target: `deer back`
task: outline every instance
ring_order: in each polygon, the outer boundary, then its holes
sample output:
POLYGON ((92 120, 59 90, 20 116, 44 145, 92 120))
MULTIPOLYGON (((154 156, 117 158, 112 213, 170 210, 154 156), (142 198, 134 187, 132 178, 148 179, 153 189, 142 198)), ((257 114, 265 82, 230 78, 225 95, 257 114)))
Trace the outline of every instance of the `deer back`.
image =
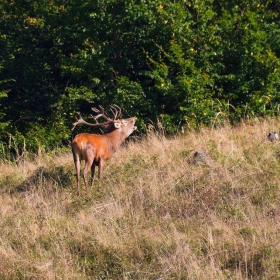
POLYGON ((92 108, 95 113, 99 113, 95 117, 91 116, 96 122, 99 117, 103 117, 106 121, 102 123, 98 123, 98 122, 94 124, 86 122, 79 112, 79 118, 77 118, 77 122, 73 123, 74 127, 78 124, 84 124, 90 126, 105 126, 107 133, 102 135, 85 133, 80 134, 75 137, 72 143, 72 149, 73 153, 79 156, 82 160, 86 160, 87 155, 87 151, 90 151, 94 155, 95 161, 99 160, 100 158, 107 159, 111 157, 112 155, 132 132, 138 128, 135 126, 136 118, 119 119, 121 114, 121 110, 118 106, 114 105, 110 108, 114 115, 112 119, 107 116, 104 111, 104 108, 100 106, 100 109, 92 108))
POLYGON ((76 136, 72 142, 71 146, 72 146, 73 153, 74 153, 78 154, 81 159, 82 160, 86 160, 87 156, 87 150, 91 148, 94 154, 94 159, 97 160, 101 158, 108 159, 110 158, 114 151, 113 151, 111 143, 110 144, 106 136, 106 135, 91 134, 87 133, 81 133, 83 134, 76 135, 76 136))

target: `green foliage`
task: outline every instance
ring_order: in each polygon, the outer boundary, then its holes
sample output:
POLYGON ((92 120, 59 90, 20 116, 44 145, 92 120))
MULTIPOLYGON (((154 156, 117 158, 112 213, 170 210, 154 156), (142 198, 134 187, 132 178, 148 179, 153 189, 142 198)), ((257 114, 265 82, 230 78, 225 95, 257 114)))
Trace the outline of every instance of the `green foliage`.
POLYGON ((137 116, 140 131, 145 131, 145 124, 162 120, 168 133, 177 130, 181 126, 194 127, 218 123, 228 119, 237 120, 249 116, 278 115, 280 98, 280 78, 279 3, 274 0, 264 1, 254 0, 247 4, 242 1, 223 1, 203 0, 198 2, 188 1, 149 1, 113 0, 83 1, 37 1, 11 1, 3 0, 0 5, 0 46, 4 51, 0 55, 0 141, 7 143, 10 134, 20 142, 23 137, 33 150, 37 150, 38 138, 42 145, 53 147, 71 138, 71 125, 77 110, 89 115, 91 106, 101 104, 106 108, 111 104, 115 103, 124 108, 124 116, 137 116))

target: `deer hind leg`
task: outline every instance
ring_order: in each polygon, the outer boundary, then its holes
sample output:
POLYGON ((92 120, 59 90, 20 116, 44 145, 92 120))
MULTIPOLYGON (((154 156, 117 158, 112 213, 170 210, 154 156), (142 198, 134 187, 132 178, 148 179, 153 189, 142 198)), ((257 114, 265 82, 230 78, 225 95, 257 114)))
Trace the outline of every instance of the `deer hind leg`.
POLYGON ((77 150, 78 149, 76 143, 73 143, 72 146, 73 159, 74 161, 76 173, 77 186, 78 192, 79 197, 80 195, 80 170, 81 160, 81 156, 77 150))
POLYGON ((95 165, 94 162, 91 166, 91 183, 90 185, 92 188, 94 179, 95 173, 95 165))
POLYGON ((87 145, 86 149, 86 153, 85 168, 83 173, 83 177, 86 188, 87 191, 88 189, 88 183, 87 179, 88 171, 93 168, 92 167, 94 158, 94 150, 92 146, 91 145, 87 145))
POLYGON ((80 160, 79 158, 75 158, 74 156, 74 161, 76 173, 77 186, 78 192, 79 197, 80 195, 80 160))

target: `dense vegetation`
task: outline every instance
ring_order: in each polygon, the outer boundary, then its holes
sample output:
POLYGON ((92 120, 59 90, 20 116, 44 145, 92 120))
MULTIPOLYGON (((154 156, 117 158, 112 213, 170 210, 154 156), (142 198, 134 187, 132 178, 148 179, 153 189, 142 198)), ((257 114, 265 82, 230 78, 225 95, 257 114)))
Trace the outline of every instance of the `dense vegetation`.
POLYGON ((183 125, 194 127, 203 124, 217 123, 229 118, 234 121, 247 116, 277 115, 279 110, 280 64, 280 5, 278 0, 254 0, 250 1, 208 0, 195 1, 143 0, 82 0, 3 0, 0 4, 0 128, 1 154, 5 153, 5 149, 14 141, 22 149, 34 150, 56 146, 71 138, 71 125, 76 111, 82 111, 86 116, 90 111, 91 104, 102 104, 106 109, 110 104, 115 103, 124 108, 124 116, 137 116, 139 129, 144 130, 147 123, 161 119, 168 131, 174 131, 183 125))
POLYGON ((279 229, 280 215, 280 148, 279 143, 268 142, 264 133, 280 126, 279 121, 265 121, 239 125, 233 128, 227 125, 218 129, 202 128, 200 132, 189 133, 169 139, 160 134, 132 141, 118 151, 105 168, 104 173, 103 188, 98 193, 96 181, 91 195, 87 195, 83 185, 82 196, 78 198, 71 152, 46 154, 27 160, 19 157, 17 166, 12 162, 0 160, 0 226, 1 230, 0 247, 0 279, 125 279, 137 280, 172 279, 176 280, 279 279, 280 275, 280 233, 279 229), (199 161, 193 159, 194 152, 205 149, 207 155, 199 161))

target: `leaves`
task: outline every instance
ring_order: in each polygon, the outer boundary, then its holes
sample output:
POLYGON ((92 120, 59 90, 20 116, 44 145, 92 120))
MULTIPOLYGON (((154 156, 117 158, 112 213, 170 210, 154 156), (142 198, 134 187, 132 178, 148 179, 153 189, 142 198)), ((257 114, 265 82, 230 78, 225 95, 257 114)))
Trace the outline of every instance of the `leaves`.
POLYGON ((182 125, 195 126, 206 125, 229 118, 236 120, 251 114, 264 116, 278 114, 280 85, 279 3, 274 0, 264 1, 254 0, 249 3, 242 1, 206 0, 195 2, 158 0, 152 1, 109 0, 87 1, 80 2, 75 0, 65 1, 11 1, 3 0, 0 5, 0 46, 3 51, 0 56, 0 125, 3 135, 20 133, 24 137, 32 138, 38 132, 37 127, 43 127, 47 131, 58 131, 49 144, 53 145, 71 137, 71 125, 76 111, 90 112, 90 108, 93 103, 101 104, 105 107, 113 103, 117 103, 124 108, 125 116, 137 116, 142 130, 146 130, 144 124, 162 118, 170 132, 182 125))

